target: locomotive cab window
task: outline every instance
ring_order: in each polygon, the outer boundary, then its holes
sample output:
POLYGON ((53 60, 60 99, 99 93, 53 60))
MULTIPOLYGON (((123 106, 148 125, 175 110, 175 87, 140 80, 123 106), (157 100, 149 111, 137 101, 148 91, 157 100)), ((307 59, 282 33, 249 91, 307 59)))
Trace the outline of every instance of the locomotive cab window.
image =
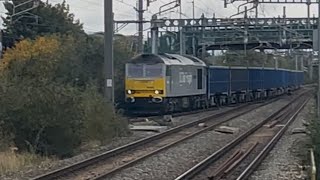
POLYGON ((198 69, 197 72, 197 78, 198 76, 197 83, 198 81, 197 85, 198 83, 198 89, 203 89, 203 70, 202 69, 198 69))
POLYGON ((155 64, 151 65, 145 65, 145 77, 162 77, 163 75, 163 70, 164 72, 163 68, 164 69, 162 64, 155 64))
POLYGON ((130 78, 150 78, 163 77, 164 75, 164 68, 163 64, 127 64, 126 69, 127 77, 130 78))
POLYGON ((130 79, 131 78, 143 77, 143 64, 128 64, 127 67, 127 75, 130 79))

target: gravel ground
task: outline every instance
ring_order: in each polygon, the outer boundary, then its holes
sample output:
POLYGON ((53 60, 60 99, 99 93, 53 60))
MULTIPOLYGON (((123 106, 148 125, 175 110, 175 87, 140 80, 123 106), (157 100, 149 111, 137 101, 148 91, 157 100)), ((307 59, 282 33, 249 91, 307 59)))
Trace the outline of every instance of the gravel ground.
POLYGON ((133 136, 127 137, 118 138, 114 139, 109 145, 93 148, 92 148, 88 151, 80 154, 71 158, 60 160, 50 163, 35 165, 28 167, 23 168, 23 169, 18 172, 10 173, 11 174, 0 175, 0 179, 3 180, 13 180, 18 179, 16 180, 28 179, 30 178, 46 172, 66 166, 70 165, 83 160, 102 153, 108 150, 114 149, 115 148, 132 142, 150 135, 152 135, 155 133, 147 132, 134 132, 133 136))
POLYGON ((202 116, 204 116, 203 117, 222 113, 238 107, 238 106, 234 107, 225 107, 217 108, 211 111, 199 113, 187 115, 186 116, 174 117, 171 124, 170 125, 171 127, 175 127, 181 125, 195 120, 202 116))
MULTIPOLYGON (((234 107, 232 106, 224 106, 220 108, 218 108, 216 109, 211 111, 198 113, 194 114, 186 115, 187 116, 175 117, 173 119, 173 123, 168 125, 175 127, 176 126, 178 126, 187 123, 196 119, 200 117, 198 116, 207 116, 220 113, 225 112, 227 111, 235 108, 239 106, 234 107)), ((280 98, 285 99, 293 99, 293 97, 297 97, 295 95, 291 96, 288 96, 284 95, 284 96, 280 98)), ((297 93, 301 92, 302 89, 295 92, 297 93)))
POLYGON ((227 125, 240 128, 238 132, 232 135, 223 134, 212 131, 199 135, 161 153, 153 156, 132 167, 128 168, 108 179, 118 180, 149 179, 158 180, 173 179, 187 170, 229 142, 237 136, 263 120, 270 115, 270 113, 274 112, 287 104, 292 97, 286 97, 282 100, 258 109, 248 114, 242 116, 225 125, 227 125))
POLYGON ((250 178, 250 180, 303 180, 307 179, 307 172, 304 170, 303 165, 309 164, 308 160, 309 150, 308 152, 309 142, 309 137, 305 134, 290 134, 294 128, 303 128, 303 121, 305 121, 308 116, 309 111, 315 103, 314 99, 311 99, 303 111, 299 114, 297 118, 288 129, 286 133, 277 144, 274 149, 270 152, 269 156, 265 159, 258 169, 250 178))

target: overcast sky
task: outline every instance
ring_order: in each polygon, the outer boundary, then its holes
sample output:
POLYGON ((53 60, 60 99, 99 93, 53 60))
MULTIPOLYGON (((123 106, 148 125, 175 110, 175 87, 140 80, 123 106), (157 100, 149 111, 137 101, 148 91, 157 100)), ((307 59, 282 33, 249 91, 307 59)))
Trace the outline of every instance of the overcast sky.
MULTIPOLYGON (((103 0, 67 0, 67 2, 70 6, 71 12, 75 14, 76 18, 80 20, 84 25, 84 29, 88 32, 95 32, 103 30, 103 0)), ((196 12, 196 17, 200 17, 203 12, 208 17, 212 17, 212 14, 215 13, 217 17, 228 17, 236 13, 238 4, 233 4, 228 6, 228 8, 224 8, 223 4, 224 4, 223 0, 195 0, 196 12)), ((136 20, 136 11, 132 8, 136 6, 136 0, 113 0, 114 6, 115 20, 136 20)), ((259 16, 262 17, 266 16, 269 17, 277 17, 278 15, 282 15, 283 4, 277 5, 261 5, 259 8, 259 16)), ((307 5, 291 5, 287 7, 287 17, 307 17, 307 5)), ((153 13, 157 13, 160 6, 167 2, 171 2, 171 0, 154 0, 154 1, 145 13, 145 19, 148 21, 153 13)), ((182 0, 183 13, 188 17, 192 17, 192 8, 191 0, 182 0)), ((137 29, 135 25, 131 25, 122 30, 120 33, 127 34, 135 34, 137 29)), ((167 14, 164 16, 170 18, 179 17, 179 13, 176 9, 175 11, 167 14)), ((311 17, 313 14, 317 15, 317 5, 312 6, 311 17)), ((62 0, 49 0, 49 2, 54 4, 57 3, 62 2, 62 0)), ((146 30, 150 25, 145 25, 146 30)), ((2 8, 1 13, 5 12, 4 11, 2 6, 2 8)))

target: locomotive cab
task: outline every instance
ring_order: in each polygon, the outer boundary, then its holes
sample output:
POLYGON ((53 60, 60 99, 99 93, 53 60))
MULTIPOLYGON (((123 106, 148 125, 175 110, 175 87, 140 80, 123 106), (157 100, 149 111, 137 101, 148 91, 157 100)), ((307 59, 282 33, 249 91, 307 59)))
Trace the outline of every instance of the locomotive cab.
POLYGON ((161 60, 154 56, 146 55, 141 55, 131 60, 132 61, 126 64, 126 85, 125 83, 126 91, 126 101, 130 109, 143 110, 148 110, 152 109, 159 110, 163 103, 165 95, 165 80, 166 66, 161 60), (151 104, 153 106, 147 106, 151 104))
POLYGON ((128 63, 126 66, 127 75, 126 80, 126 91, 127 95, 129 101, 133 99, 129 97, 140 97, 142 98, 151 97, 158 97, 158 99, 162 99, 160 98, 164 95, 165 71, 165 65, 160 63, 154 64, 146 64, 132 63, 128 63))

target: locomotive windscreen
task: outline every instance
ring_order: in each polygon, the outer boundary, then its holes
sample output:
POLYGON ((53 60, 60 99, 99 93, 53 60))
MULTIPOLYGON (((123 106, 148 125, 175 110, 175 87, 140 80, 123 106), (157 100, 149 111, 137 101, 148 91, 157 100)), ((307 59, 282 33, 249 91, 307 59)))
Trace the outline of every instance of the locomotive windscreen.
POLYGON ((153 65, 147 64, 135 64, 128 63, 127 66, 127 77, 132 78, 148 78, 163 77, 164 75, 164 65, 162 64, 151 64, 153 65))
POLYGON ((139 77, 143 77, 143 64, 128 64, 127 67, 127 76, 133 78, 139 77))

